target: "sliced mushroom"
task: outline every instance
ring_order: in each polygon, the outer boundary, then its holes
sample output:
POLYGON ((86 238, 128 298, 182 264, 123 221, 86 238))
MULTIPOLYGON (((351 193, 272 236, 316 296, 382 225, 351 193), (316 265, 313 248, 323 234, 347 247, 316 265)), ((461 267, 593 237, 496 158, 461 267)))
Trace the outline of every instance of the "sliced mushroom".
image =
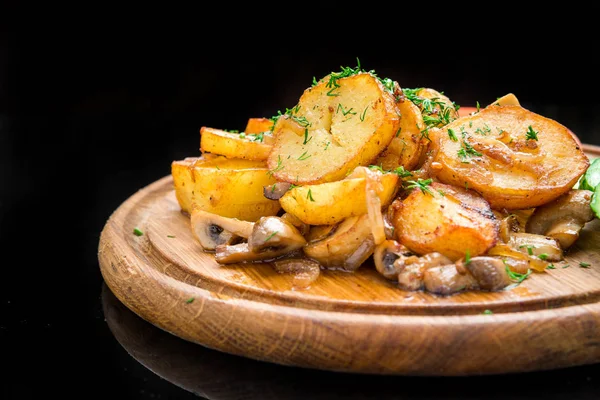
POLYGON ((514 232, 515 233, 520 232, 521 230, 516 214, 509 214, 508 216, 504 217, 500 220, 499 229, 499 235, 502 242, 507 243, 514 232))
POLYGON ((263 187, 263 194, 265 198, 273 200, 277 200, 281 198, 289 189, 291 187, 291 183, 285 182, 278 182, 274 184, 268 185, 263 187))
POLYGON ((459 273, 455 264, 449 264, 430 268, 424 271, 423 279, 425 290, 432 293, 443 295, 448 295, 457 293, 466 290, 474 290, 479 288, 478 284, 474 277, 469 273, 459 273))
POLYGON ((563 259, 563 251, 556 239, 546 236, 530 233, 515 233, 511 235, 508 245, 524 254, 538 258, 544 261, 559 261, 563 259))
POLYGON ((481 290, 494 291, 500 290, 511 284, 512 282, 507 272, 507 268, 501 258, 484 256, 479 256, 471 259, 467 262, 463 262, 462 264, 468 271, 476 281, 481 290))
POLYGON ((250 250, 256 253, 271 252, 276 252, 282 255, 301 248, 306 244, 306 239, 300 233, 297 228, 290 223, 281 218, 274 216, 266 216, 260 218, 254 225, 252 232, 248 238, 248 246, 250 250))
POLYGON ((248 238, 252 231, 254 224, 253 222, 245 221, 234 218, 225 217, 199 209, 195 209, 190 213, 190 218, 192 233, 205 251, 214 251, 218 245, 230 244, 240 238, 248 238))
POLYGON ((319 276, 321 267, 318 262, 302 257, 297 258, 287 258, 276 260, 272 263, 275 270, 279 273, 293 274, 293 284, 294 288, 307 289, 319 276))
POLYGON ((276 258, 279 254, 278 253, 272 254, 267 252, 261 253, 257 253, 250 250, 247 242, 231 245, 223 244, 216 246, 215 253, 215 259, 218 263, 223 264, 241 263, 267 260, 276 258))
POLYGON ((395 261, 394 267, 399 271, 398 276, 398 284, 401 289, 412 291, 422 290, 424 287, 424 280, 425 272, 432 268, 449 264, 454 265, 451 259, 437 252, 433 252, 422 256, 412 256, 404 258, 400 258, 395 261))
MULTIPOLYGON (((406 258, 415 255, 408 248, 396 241, 388 239, 376 246, 373 255, 375 266, 377 271, 386 278, 392 280, 397 280, 399 271, 396 267, 396 261, 400 258, 406 258)), ((397 263, 398 266, 404 267, 404 263, 397 263)))
POLYGON ((528 220, 526 226, 526 232, 536 234, 548 236, 557 240, 564 251, 568 248, 579 238, 580 231, 586 223, 591 221, 594 217, 590 204, 593 192, 588 190, 573 189, 551 202, 542 206, 536 208, 528 220))
POLYGON ((337 225, 335 229, 331 229, 329 235, 325 235, 320 239, 309 242, 304 248, 304 253, 309 257, 317 261, 326 268, 339 268, 349 271, 353 271, 357 269, 372 255, 375 248, 375 244, 371 231, 368 214, 362 214, 364 215, 351 217, 345 219, 337 225))
POLYGON ((306 243, 305 239, 294 226, 280 218, 275 216, 262 217, 254 223, 253 228, 246 242, 233 245, 218 245, 215 250, 215 261, 225 264, 234 263, 261 261, 271 261, 277 258, 287 255, 291 255, 302 248, 306 243))

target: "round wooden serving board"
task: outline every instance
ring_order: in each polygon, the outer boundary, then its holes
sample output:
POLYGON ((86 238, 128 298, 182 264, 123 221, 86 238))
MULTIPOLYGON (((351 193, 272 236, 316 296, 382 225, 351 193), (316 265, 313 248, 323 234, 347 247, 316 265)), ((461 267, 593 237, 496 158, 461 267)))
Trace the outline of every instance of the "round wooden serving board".
MULTIPOLYGON (((175 197, 171 176, 166 176, 132 195, 109 218, 101 234, 98 250, 100 268, 105 282, 118 299, 139 316, 160 328, 186 340, 228 353, 280 364, 339 371, 379 374, 425 375, 468 375, 534 371, 600 362, 600 219, 589 222, 566 258, 571 266, 533 274, 515 289, 498 292, 470 292, 444 297, 422 292, 406 292, 379 275, 369 263, 356 272, 324 271, 309 289, 295 290, 290 276, 276 273, 268 264, 222 266, 216 263, 212 255, 203 252, 191 234, 188 217, 182 213, 175 197), (591 263, 590 268, 580 268, 579 262, 591 263), (138 237, 132 233, 138 227, 144 234, 138 237)), ((583 145, 590 158, 600 156, 599 147, 583 145)))

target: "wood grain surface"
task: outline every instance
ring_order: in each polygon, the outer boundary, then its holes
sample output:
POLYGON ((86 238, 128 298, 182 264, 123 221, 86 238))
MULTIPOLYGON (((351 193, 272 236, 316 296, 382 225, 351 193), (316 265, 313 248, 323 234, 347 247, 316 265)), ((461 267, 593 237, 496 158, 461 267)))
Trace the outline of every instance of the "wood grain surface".
MULTIPOLYGON (((98 248, 98 259, 104 280, 116 297, 138 315, 160 328, 186 340, 228 353, 280 364, 331 370, 378 374, 431 375, 466 375, 534 371, 600 362, 600 220, 595 220, 587 224, 580 238, 565 256, 571 266, 533 274, 515 289, 498 292, 470 292, 444 297, 422 292, 405 292, 378 274, 372 264, 365 264, 355 272, 326 271, 307 289, 295 289, 292 276, 277 273, 267 264, 222 266, 216 263, 212 255, 203 252, 191 234, 188 217, 181 213, 174 194, 172 177, 166 176, 132 195, 111 215, 102 231, 98 248), (589 268, 579 268, 581 260, 591 264, 589 268), (133 235, 134 227, 145 233, 141 236, 133 235)), ((600 156, 598 146, 583 145, 590 158, 600 156)))

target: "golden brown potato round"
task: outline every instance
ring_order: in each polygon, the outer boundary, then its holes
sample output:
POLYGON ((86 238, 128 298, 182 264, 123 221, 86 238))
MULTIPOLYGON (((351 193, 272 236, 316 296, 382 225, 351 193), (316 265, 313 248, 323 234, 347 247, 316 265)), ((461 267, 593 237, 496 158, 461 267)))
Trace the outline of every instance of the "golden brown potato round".
POLYGON ((568 129, 559 123, 516 105, 495 106, 491 105, 477 113, 462 117, 443 127, 432 132, 431 155, 427 162, 431 173, 441 182, 476 190, 488 201, 493 209, 523 209, 535 207, 553 200, 572 188, 589 165, 589 160, 568 129))
POLYGON ((395 209, 392 218, 396 239, 412 251, 420 255, 437 252, 442 254, 454 261, 464 257, 467 251, 472 257, 484 254, 488 249, 494 246, 498 239, 498 223, 488 203, 477 193, 449 185, 433 182, 425 190, 415 189, 400 203, 395 203, 395 209))
POLYGON ((305 90, 296 106, 287 114, 278 118, 274 128, 275 143, 268 159, 268 166, 276 179, 300 185, 329 182, 341 179, 357 167, 369 165, 390 142, 398 130, 400 122, 400 118, 394 95, 373 74, 363 72, 348 76, 336 78, 337 75, 331 75, 323 79, 314 86, 305 90))
POLYGON ((378 157, 374 164, 380 166, 385 170, 392 170, 400 166, 409 171, 417 167, 423 151, 426 146, 422 136, 422 132, 425 128, 421 111, 416 105, 407 99, 398 102, 398 108, 401 115, 400 128, 390 143, 378 157))

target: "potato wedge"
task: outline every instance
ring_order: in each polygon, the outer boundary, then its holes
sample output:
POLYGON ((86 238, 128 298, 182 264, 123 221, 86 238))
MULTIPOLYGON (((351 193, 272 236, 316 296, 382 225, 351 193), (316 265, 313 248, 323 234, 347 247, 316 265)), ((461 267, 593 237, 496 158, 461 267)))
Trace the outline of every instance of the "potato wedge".
POLYGON ((189 214, 196 208, 222 216, 248 221, 255 221, 264 216, 276 215, 281 208, 279 201, 266 199, 263 194, 263 186, 276 183, 274 178, 269 174, 264 161, 254 161, 238 159, 228 159, 222 156, 208 158, 200 157, 190 157, 172 162, 171 171, 174 183, 175 194, 182 211, 189 214))
POLYGON ((531 208, 547 203, 570 190, 589 166, 589 160, 568 129, 556 121, 537 114, 517 105, 496 106, 491 105, 477 113, 458 119, 438 130, 432 131, 431 156, 426 165, 431 166, 430 171, 439 181, 476 190, 489 202, 492 208, 514 210, 531 208))
POLYGON ((491 104, 494 105, 504 106, 507 105, 513 105, 520 106, 520 103, 516 96, 513 93, 509 93, 505 95, 500 97, 495 101, 491 104))
POLYGON ((258 134, 264 132, 271 132, 274 124, 273 120, 267 118, 257 117, 252 117, 248 119, 247 124, 244 131, 247 134, 258 134))
POLYGON ((441 127, 451 122, 459 117, 456 105, 443 93, 431 88, 419 88, 415 89, 403 89, 404 95, 419 108, 422 114, 424 125, 428 128, 432 128, 441 127))
POLYGON ((278 118, 274 128, 275 143, 267 161, 269 168, 278 180, 301 185, 330 182, 342 179, 358 165, 365 166, 371 164, 377 156, 390 142, 398 130, 400 122, 400 118, 394 95, 382 83, 379 78, 370 73, 362 72, 352 75, 332 74, 324 78, 314 86, 305 90, 296 106, 285 115, 278 118))
MULTIPOLYGON (((367 213, 366 178, 351 178, 337 181, 311 185, 297 186, 287 191, 279 200, 282 207, 286 212, 293 215, 306 224, 313 225, 329 225, 337 223, 348 217, 361 215, 367 213)), ((389 205, 397 191, 399 176, 393 173, 381 174, 380 178, 383 189, 378 195, 382 206, 389 205)))
POLYGON ((404 99, 398 103, 398 108, 401 115, 400 127, 396 134, 390 143, 376 159, 373 164, 380 166, 385 170, 392 170, 400 166, 404 167, 405 170, 410 171, 418 167, 419 161, 426 146, 422 133, 425 128, 422 114, 419 108, 411 101, 404 99))
POLYGON ((272 148, 273 138, 270 133, 246 134, 248 133, 234 133, 223 130, 203 126, 200 130, 200 149, 202 153, 208 153, 220 155, 231 158, 260 161, 266 160, 272 148))
POLYGON ((438 252, 455 261, 465 256, 467 250, 472 257, 484 254, 495 245, 499 238, 498 229, 498 223, 488 203, 477 193, 459 187, 433 182, 424 190, 414 189, 403 201, 396 205, 392 217, 392 222, 396 239, 410 250, 420 255, 438 252))

